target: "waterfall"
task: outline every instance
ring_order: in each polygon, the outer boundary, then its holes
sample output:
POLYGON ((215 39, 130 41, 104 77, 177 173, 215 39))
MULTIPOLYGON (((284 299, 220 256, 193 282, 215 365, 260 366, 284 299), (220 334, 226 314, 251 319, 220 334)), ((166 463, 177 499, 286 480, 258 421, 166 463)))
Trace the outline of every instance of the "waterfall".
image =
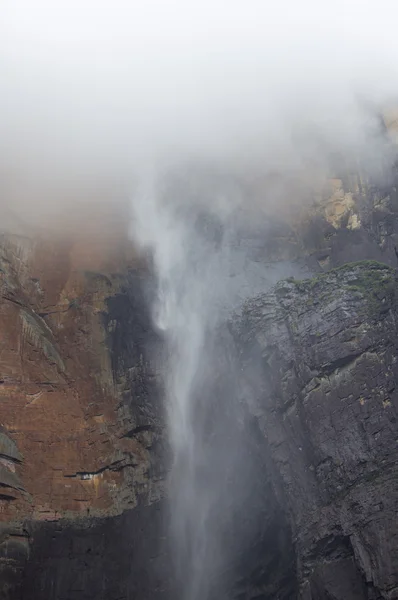
POLYGON ((167 409, 168 434, 173 456, 170 478, 170 518, 172 547, 182 600, 204 600, 218 585, 217 578, 225 551, 221 548, 220 529, 216 522, 228 469, 227 461, 233 460, 230 452, 224 453, 220 450, 212 454, 208 436, 220 434, 223 425, 214 417, 216 401, 203 378, 210 362, 215 330, 226 300, 225 277, 229 262, 228 240, 236 201, 236 192, 232 189, 226 196, 216 183, 208 181, 204 189, 188 176, 174 179, 149 171, 141 178, 133 197, 133 237, 151 252, 157 281, 157 296, 153 308, 153 316, 156 327, 163 332, 167 350, 165 366, 165 401, 167 409))

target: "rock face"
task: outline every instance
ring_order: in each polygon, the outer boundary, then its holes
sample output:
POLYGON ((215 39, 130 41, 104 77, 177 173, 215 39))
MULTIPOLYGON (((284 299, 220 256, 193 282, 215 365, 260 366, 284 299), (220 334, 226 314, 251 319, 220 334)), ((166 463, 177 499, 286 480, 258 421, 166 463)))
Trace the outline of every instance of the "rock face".
MULTIPOLYGON (((358 177, 332 180, 325 195, 293 220, 274 218, 268 231, 259 229, 253 237, 240 239, 236 254, 252 278, 274 283, 278 277, 319 275, 306 281, 286 280, 248 302, 222 332, 215 380, 205 381, 210 394, 226 398, 237 395, 241 409, 239 424, 229 422, 230 436, 243 436, 242 455, 250 469, 228 487, 226 495, 242 494, 242 509, 234 511, 223 525, 229 546, 239 546, 226 571, 229 598, 244 600, 391 600, 398 598, 397 459, 397 312, 394 245, 398 243, 398 202, 394 183, 380 189, 358 177)), ((164 520, 167 511, 165 493, 168 454, 161 397, 162 375, 157 359, 163 345, 151 324, 148 299, 152 280, 127 241, 126 211, 113 209, 90 216, 83 230, 74 222, 65 236, 27 230, 18 222, 3 232, 0 241, 0 599, 5 600, 164 600, 176 597, 164 520)), ((225 404, 214 409, 225 412, 225 404)))
MULTIPOLYGON (((152 519, 136 511, 132 517, 127 516, 139 505, 152 506, 153 523, 159 522, 157 506, 162 496, 166 452, 159 448, 163 421, 152 374, 145 354, 147 344, 151 343, 149 307, 145 299, 140 268, 131 249, 120 244, 126 227, 120 214, 111 222, 112 214, 98 214, 82 234, 67 237, 3 233, 0 243, 0 342, 1 358, 0 381, 1 422, 0 435, 0 597, 5 599, 30 598, 99 598, 97 587, 121 599, 126 585, 117 567, 108 570, 107 565, 116 549, 109 540, 112 530, 121 530, 118 543, 122 544, 123 533, 131 556, 138 553, 127 530, 152 519), (98 573, 103 573, 108 584, 98 583, 98 573), (87 566, 92 551, 92 576, 87 566), (134 275, 129 275, 127 265, 133 267, 134 275), (113 516, 117 519, 111 526, 109 521, 113 516), (100 548, 109 548, 109 554, 100 548)), ((159 538, 161 529, 155 526, 154 531, 159 538)), ((148 557, 142 548, 140 558, 148 557)), ((139 585, 146 590, 143 577, 139 585)), ((131 564, 140 564, 131 558, 131 564)))
POLYGON ((397 345, 397 283, 394 272, 380 263, 366 262, 349 265, 305 282, 287 281, 278 284, 274 291, 247 303, 239 320, 232 323, 233 334, 240 350, 240 361, 246 384, 245 395, 256 418, 272 458, 275 484, 283 490, 283 503, 289 515, 297 560, 300 597, 304 600, 390 599, 398 597, 398 531, 396 517, 398 506, 397 438, 398 380, 397 345))

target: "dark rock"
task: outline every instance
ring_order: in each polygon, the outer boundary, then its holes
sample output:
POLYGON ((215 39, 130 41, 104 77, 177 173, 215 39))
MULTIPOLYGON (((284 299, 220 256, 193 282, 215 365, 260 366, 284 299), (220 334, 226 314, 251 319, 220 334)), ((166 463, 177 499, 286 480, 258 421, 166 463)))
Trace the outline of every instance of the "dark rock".
POLYGON ((30 556, 25 573, 21 598, 25 600, 69 600, 151 598, 158 600, 169 597, 171 573, 164 542, 161 504, 155 503, 150 506, 139 507, 112 518, 97 519, 83 518, 72 522, 67 520, 50 523, 31 523, 26 525, 32 540, 30 556))
POLYGON ((380 264, 366 261, 344 267, 304 282, 280 282, 273 292, 248 302, 239 321, 230 324, 239 348, 248 402, 259 423, 282 483, 284 502, 289 513, 296 551, 299 583, 303 600, 363 600, 373 598, 391 599, 398 597, 398 529, 396 518, 398 506, 397 438, 398 379, 397 357, 397 286, 393 270, 380 264))

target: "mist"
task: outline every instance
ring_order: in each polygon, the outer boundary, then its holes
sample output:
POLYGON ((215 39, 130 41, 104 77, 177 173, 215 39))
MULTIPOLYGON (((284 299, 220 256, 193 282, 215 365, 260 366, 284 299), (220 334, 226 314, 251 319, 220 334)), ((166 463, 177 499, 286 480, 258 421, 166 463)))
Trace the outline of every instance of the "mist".
POLYGON ((397 95, 398 45, 394 33, 393 2, 338 1, 334 4, 313 1, 269 3, 253 0, 247 4, 239 1, 193 2, 149 0, 143 3, 120 0, 111 3, 107 0, 81 2, 5 0, 0 7, 0 154, 3 173, 22 171, 25 177, 69 179, 73 176, 88 179, 130 177, 137 163, 147 160, 170 163, 191 159, 224 162, 246 167, 292 168, 312 159, 320 163, 329 150, 358 151, 364 141, 364 129, 369 121, 368 107, 393 102, 397 95))
POLYGON ((181 600, 227 598, 230 585, 224 574, 243 538, 226 542, 228 528, 255 488, 247 455, 247 436, 240 402, 239 377, 234 371, 233 355, 222 322, 247 298, 266 289, 282 276, 296 275, 280 267, 272 275, 250 258, 250 241, 254 235, 266 236, 269 213, 312 201, 310 190, 332 175, 337 154, 349 170, 362 167, 375 178, 396 159, 393 145, 380 131, 380 114, 398 102, 398 45, 393 2, 341 0, 333 3, 307 0, 278 2, 223 0, 111 1, 3 0, 0 9, 0 153, 1 209, 19 213, 27 222, 50 226, 52 216, 76 209, 80 203, 91 203, 93 215, 104 201, 117 210, 119 198, 129 198, 131 238, 140 249, 150 252, 158 290, 151 300, 154 324, 164 341, 164 403, 173 458, 169 484, 169 529, 181 600), (247 184, 255 181, 260 194, 247 194, 247 184), (228 484, 232 474, 245 488, 228 484))

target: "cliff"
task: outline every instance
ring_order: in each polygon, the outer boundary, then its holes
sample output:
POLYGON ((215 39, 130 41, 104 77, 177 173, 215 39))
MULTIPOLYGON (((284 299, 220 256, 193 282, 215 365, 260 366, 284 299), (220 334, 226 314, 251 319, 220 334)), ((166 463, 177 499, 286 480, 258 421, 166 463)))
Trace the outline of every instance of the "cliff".
POLYGON ((345 599, 396 598, 398 594, 396 513, 398 506, 396 429, 397 425, 397 282, 394 271, 379 263, 363 261, 345 266, 307 281, 286 281, 278 284, 274 290, 247 303, 240 318, 231 325, 240 353, 240 363, 244 373, 246 397, 272 458, 275 486, 282 490, 279 494, 292 529, 292 543, 295 549, 300 598, 311 600, 324 598, 345 599))
MULTIPOLYGON (((2 598, 33 597, 71 598, 82 587, 84 594, 96 593, 84 562, 78 564, 65 588, 57 569, 71 556, 78 562, 79 551, 69 549, 66 543, 78 544, 78 533, 52 553, 50 541, 40 548, 40 540, 49 527, 60 532, 56 524, 63 521, 87 528, 87 521, 124 514, 142 503, 150 505, 162 497, 163 453, 156 447, 162 426, 157 415, 159 410, 145 355, 149 317, 141 283, 142 275, 132 247, 126 244, 126 213, 115 211, 108 206, 90 215, 90 221, 61 237, 58 229, 34 232, 22 221, 18 234, 3 230, 0 243, 0 314, 1 382, 0 482, 1 492, 0 566, 2 598), (28 555, 35 555, 36 548, 55 563, 42 569, 38 563, 26 591, 22 591, 23 573, 28 555), (60 587, 55 589, 53 576, 60 587)), ((95 581, 103 568, 99 566, 94 573, 95 581)))
MULTIPOLYGON (((274 288, 249 300, 224 330, 220 343, 233 348, 230 363, 222 365, 227 390, 240 372, 235 386, 244 405, 245 455, 252 463, 244 503, 248 515, 255 514, 231 571, 230 597, 317 600, 391 600, 398 597, 397 567, 396 402, 396 320, 397 314, 394 245, 398 243, 398 198, 393 180, 383 189, 360 175, 333 179, 304 209, 291 216, 268 216, 268 226, 241 238, 247 245, 253 274, 273 272, 272 279, 302 272, 313 278, 284 280, 274 288)), ((174 597, 168 545, 164 530, 165 489, 168 455, 161 398, 162 374, 156 359, 162 343, 151 324, 148 299, 152 283, 149 271, 137 257, 127 233, 128 213, 125 206, 103 208, 75 216, 64 236, 56 229, 33 230, 19 222, 5 225, 0 242, 1 429, 0 434, 0 597, 5 600, 162 599, 174 597)), ((239 534, 239 517, 234 514, 229 535, 239 534)), ((231 494, 244 483, 234 482, 231 494)))

